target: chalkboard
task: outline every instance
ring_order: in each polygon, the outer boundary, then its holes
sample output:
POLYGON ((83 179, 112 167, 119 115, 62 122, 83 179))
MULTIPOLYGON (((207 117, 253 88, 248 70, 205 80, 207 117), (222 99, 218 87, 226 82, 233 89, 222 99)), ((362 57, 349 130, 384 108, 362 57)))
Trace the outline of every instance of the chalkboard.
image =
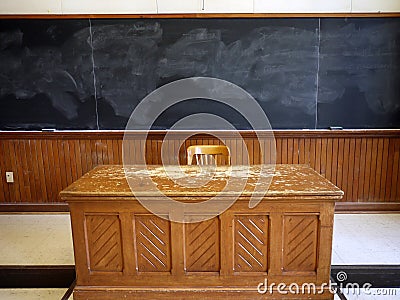
MULTIPOLYGON (((198 76, 219 78, 229 81, 243 88, 255 98, 267 115, 274 129, 309 129, 339 126, 346 128, 400 128, 400 18, 274 18, 267 19, 92 19, 0 20, 0 130, 75 129, 124 129, 128 119, 134 109, 144 97, 159 87, 178 79, 198 76)), ((216 114, 226 119, 238 129, 251 129, 246 120, 228 106, 205 99, 192 99, 169 108, 154 122, 153 129, 168 129, 177 121, 190 114, 202 112, 216 114)))

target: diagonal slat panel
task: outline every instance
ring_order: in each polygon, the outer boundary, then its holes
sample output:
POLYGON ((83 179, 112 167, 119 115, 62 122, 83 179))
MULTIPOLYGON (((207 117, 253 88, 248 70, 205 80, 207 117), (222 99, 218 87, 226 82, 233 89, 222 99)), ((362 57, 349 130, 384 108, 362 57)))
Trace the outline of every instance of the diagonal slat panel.
POLYGON ((170 243, 170 222, 153 215, 148 214, 144 215, 135 215, 135 226, 136 246, 138 265, 138 272, 165 272, 171 270, 170 243))
POLYGON ((315 271, 317 266, 318 233, 319 226, 318 217, 317 215, 286 215, 283 220, 284 230, 284 238, 283 267, 284 271, 315 271))
POLYGON ((89 265, 90 271, 113 272, 121 272, 123 268, 122 249, 120 230, 120 220, 118 215, 86 215, 86 234, 88 239, 89 251, 89 265))
POLYGON ((266 272, 268 267, 267 268, 268 222, 268 216, 254 215, 238 215, 234 217, 234 270, 237 272, 266 272))
POLYGON ((185 270, 189 272, 218 272, 220 268, 220 257, 219 250, 220 252, 219 229, 219 220, 217 217, 209 220, 197 223, 191 223, 185 224, 185 252, 184 256, 185 262, 185 270))

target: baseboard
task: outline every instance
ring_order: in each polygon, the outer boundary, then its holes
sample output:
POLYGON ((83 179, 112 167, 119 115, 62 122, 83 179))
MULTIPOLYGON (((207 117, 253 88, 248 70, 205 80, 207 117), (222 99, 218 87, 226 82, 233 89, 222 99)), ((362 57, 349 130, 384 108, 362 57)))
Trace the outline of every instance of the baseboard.
POLYGON ((75 279, 75 266, 71 265, 47 266, 24 266, 16 265, 4 266, 0 266, 0 288, 69 288, 75 279))
POLYGON ((384 202, 386 203, 372 202, 337 202, 335 208, 335 213, 387 213, 400 212, 400 203, 392 203, 384 202))
MULTIPOLYGON (((0 288, 70 288, 75 279, 75 266, 71 265, 45 266, 24 266, 14 265, 12 266, 0 266, 0 288)), ((340 281, 344 284, 351 283, 357 283, 361 286, 365 283, 371 283, 373 288, 387 288, 400 287, 400 265, 331 265, 331 276, 337 283, 337 277, 339 272, 345 272, 347 279, 340 281)))
POLYGON ((0 212, 22 213, 37 212, 69 212, 69 208, 67 203, 49 203, 43 204, 21 203, 3 203, 1 204, 0 205, 0 212))
POLYGON ((350 283, 357 283, 360 287, 366 283, 370 283, 372 285, 371 288, 400 288, 400 265, 331 265, 331 276, 333 280, 337 283, 341 283, 345 286, 350 283))

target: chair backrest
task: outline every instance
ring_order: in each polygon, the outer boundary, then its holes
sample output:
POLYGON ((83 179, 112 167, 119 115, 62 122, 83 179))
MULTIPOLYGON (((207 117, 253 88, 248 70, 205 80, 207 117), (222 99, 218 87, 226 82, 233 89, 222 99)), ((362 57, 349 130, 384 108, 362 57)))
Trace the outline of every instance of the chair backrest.
POLYGON ((230 152, 228 147, 223 145, 196 145, 187 147, 187 161, 188 165, 196 164, 199 165, 210 165, 214 164, 219 165, 230 165, 230 152))

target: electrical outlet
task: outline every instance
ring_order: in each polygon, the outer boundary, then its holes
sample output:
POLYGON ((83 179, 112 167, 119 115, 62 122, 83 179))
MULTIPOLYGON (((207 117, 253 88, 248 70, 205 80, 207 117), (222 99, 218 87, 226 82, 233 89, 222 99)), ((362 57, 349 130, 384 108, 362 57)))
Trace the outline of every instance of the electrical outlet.
POLYGON ((6 182, 9 183, 14 183, 14 179, 13 172, 6 172, 6 182))

